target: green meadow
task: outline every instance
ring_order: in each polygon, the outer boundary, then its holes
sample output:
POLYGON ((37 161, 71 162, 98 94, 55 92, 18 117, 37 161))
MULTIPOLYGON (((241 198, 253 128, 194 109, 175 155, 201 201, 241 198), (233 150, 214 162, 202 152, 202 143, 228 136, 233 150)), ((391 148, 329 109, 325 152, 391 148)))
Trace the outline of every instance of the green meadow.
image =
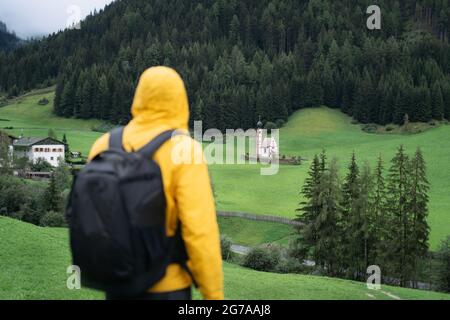
MULTIPOLYGON (((308 160, 299 166, 280 166, 279 171, 276 175, 266 176, 260 174, 261 165, 209 165, 214 186, 217 208, 224 211, 235 211, 283 216, 293 218, 300 199, 299 192, 307 174, 312 157, 325 148, 330 159, 336 157, 341 168, 341 176, 345 175, 345 169, 353 151, 356 153, 360 166, 366 161, 373 166, 379 154, 384 159, 386 170, 398 146, 403 144, 411 155, 417 147, 422 148, 428 167, 428 176, 431 186, 429 223, 431 227, 430 241, 432 248, 436 248, 440 241, 450 234, 450 126, 443 125, 415 134, 370 134, 362 131, 360 125, 352 123, 352 119, 343 114, 339 110, 323 107, 301 110, 292 115, 288 123, 280 131, 280 153, 290 156, 300 156, 308 160)), ((102 123, 96 120, 65 119, 54 116, 51 111, 54 93, 38 91, 16 99, 9 105, 0 108, 0 129, 11 127, 8 132, 18 135, 22 133, 26 136, 45 136, 51 127, 60 139, 65 132, 72 150, 80 151, 86 156, 92 143, 102 134, 91 130, 102 123), (44 97, 51 101, 47 106, 39 106, 38 101, 44 97)), ((254 222, 239 224, 219 219, 222 229, 237 242, 251 244, 257 242, 262 243, 276 241, 280 238, 287 239, 290 231, 285 230, 284 226, 262 223, 251 226, 254 222), (254 230, 254 234, 244 231, 249 229, 254 230)))
POLYGON ((291 239, 295 236, 295 229, 291 226, 273 222, 259 221, 255 221, 241 218, 231 217, 218 217, 218 220, 221 234, 231 237, 233 243, 246 246, 256 246, 256 245, 273 243, 282 244, 288 244, 291 239))
POLYGON ((49 129, 53 129, 58 139, 62 139, 64 133, 66 134, 68 142, 72 151, 80 151, 83 155, 87 155, 93 142, 102 134, 91 130, 102 123, 97 120, 89 120, 69 119, 56 117, 52 112, 54 96, 54 91, 48 92, 37 91, 13 100, 12 104, 0 108, 0 129, 17 136, 21 134, 25 136, 47 136, 49 129), (45 97, 49 100, 49 104, 44 106, 38 105, 38 101, 45 97), (10 128, 14 128, 5 130, 5 128, 10 128))
MULTIPOLYGON (((0 300, 11 299, 31 299, 35 300, 44 299, 56 300, 77 299, 104 299, 103 293, 87 289, 75 290, 67 290, 67 268, 71 265, 71 261, 67 229, 59 228, 43 228, 4 217, 0 217, 0 273, 0 300)), ((226 299, 276 299, 284 300, 291 299, 350 299, 354 300, 391 299, 450 299, 450 295, 439 293, 386 286, 382 286, 381 290, 369 290, 364 283, 314 276, 258 272, 224 262, 225 294, 226 299)), ((195 292, 195 298, 200 299, 199 293, 195 292)))
MULTIPOLYGON (((284 128, 280 129, 280 154, 300 156, 309 160, 326 148, 328 159, 337 158, 343 177, 353 150, 356 154, 359 164, 363 165, 366 160, 373 168, 379 155, 384 159, 386 172, 390 165, 390 161, 399 145, 404 145, 408 153, 413 154, 418 146, 422 149, 428 166, 428 176, 430 184, 429 222, 431 229, 430 243, 434 249, 450 232, 450 125, 444 125, 416 134, 372 134, 362 131, 360 125, 352 124, 351 118, 334 109, 323 107, 300 110, 294 114, 284 128)), ((301 166, 280 166, 278 174, 270 176, 260 175, 260 165, 212 165, 210 170, 214 183, 217 205, 220 210, 249 212, 282 216, 294 218, 296 214, 295 210, 301 200, 299 193, 309 169, 310 161, 305 161, 301 166)))

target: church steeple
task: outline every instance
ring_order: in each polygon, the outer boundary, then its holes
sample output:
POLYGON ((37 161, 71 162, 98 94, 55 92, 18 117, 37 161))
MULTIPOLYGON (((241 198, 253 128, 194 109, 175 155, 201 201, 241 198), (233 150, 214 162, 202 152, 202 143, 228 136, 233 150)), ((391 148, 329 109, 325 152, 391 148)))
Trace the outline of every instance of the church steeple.
POLYGON ((262 128, 263 124, 261 120, 261 116, 259 116, 259 121, 257 122, 256 137, 256 157, 257 161, 259 161, 261 156, 262 138, 262 128))

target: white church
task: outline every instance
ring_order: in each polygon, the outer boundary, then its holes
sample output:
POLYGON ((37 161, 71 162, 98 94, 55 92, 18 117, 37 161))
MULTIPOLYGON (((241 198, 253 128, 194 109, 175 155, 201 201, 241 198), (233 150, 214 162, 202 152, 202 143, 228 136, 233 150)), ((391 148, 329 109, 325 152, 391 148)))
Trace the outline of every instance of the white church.
POLYGON ((258 121, 257 125, 256 138, 256 156, 258 161, 268 161, 270 162, 278 156, 278 146, 275 140, 275 138, 271 137, 263 137, 263 131, 262 127, 263 125, 261 121, 258 121))

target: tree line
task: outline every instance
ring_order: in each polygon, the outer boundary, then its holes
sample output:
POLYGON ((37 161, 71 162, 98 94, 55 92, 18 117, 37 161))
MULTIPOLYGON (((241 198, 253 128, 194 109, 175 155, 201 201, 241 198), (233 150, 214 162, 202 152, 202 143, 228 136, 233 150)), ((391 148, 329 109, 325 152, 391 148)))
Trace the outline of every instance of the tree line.
POLYGON ((421 264, 428 254, 429 227, 427 222, 428 212, 428 193, 429 185, 426 175, 426 164, 420 148, 411 156, 406 153, 404 147, 400 146, 391 161, 389 171, 385 172, 383 160, 379 158, 373 171, 366 162, 361 168, 353 154, 344 181, 340 181, 336 159, 328 161, 325 152, 315 156, 310 168, 308 177, 301 191, 302 198, 296 220, 303 224, 297 229, 298 235, 295 247, 295 255, 301 259, 309 259, 315 261, 316 267, 329 275, 364 281, 367 276, 367 268, 372 265, 380 266, 383 278, 387 281, 396 280, 400 286, 408 286, 417 284, 421 264))
POLYGON ((316 0, 200 0, 187 2, 179 0, 129 0, 113 2, 99 13, 88 16, 79 30, 67 30, 21 47, 10 53, 0 53, 0 89, 14 95, 36 87, 56 84, 55 113, 61 117, 96 118, 115 123, 124 123, 129 120, 134 88, 141 72, 150 66, 167 65, 176 68, 186 81, 193 120, 204 120, 204 128, 251 128, 260 116, 266 121, 284 120, 297 109, 325 104, 339 109, 364 123, 402 123, 406 113, 412 121, 450 118, 450 48, 449 44, 450 8, 447 0, 375 0, 382 10, 382 30, 366 29, 366 8, 375 2, 367 0, 320 1, 316 0))

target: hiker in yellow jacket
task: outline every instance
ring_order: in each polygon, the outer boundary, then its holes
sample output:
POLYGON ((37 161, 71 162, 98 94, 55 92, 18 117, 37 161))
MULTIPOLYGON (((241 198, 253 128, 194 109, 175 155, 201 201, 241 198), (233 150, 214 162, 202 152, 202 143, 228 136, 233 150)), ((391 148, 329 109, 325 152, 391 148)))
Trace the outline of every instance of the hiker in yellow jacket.
MULTIPOLYGON (((177 143, 173 139, 168 141, 156 152, 154 159, 160 166, 162 174, 167 205, 166 210, 166 227, 168 236, 174 236, 177 224, 177 219, 181 220, 183 238, 189 258, 188 265, 202 294, 205 299, 223 299, 223 276, 219 234, 214 203, 208 171, 203 155, 197 156, 192 152, 192 163, 179 163, 173 161, 172 152, 177 143)), ((175 129, 187 131, 188 127, 189 111, 187 94, 183 81, 175 70, 165 67, 154 67, 145 71, 141 77, 135 95, 131 111, 133 118, 124 130, 123 139, 123 147, 128 151, 140 149, 159 134, 166 130, 175 129)), ((188 273, 178 264, 172 264, 167 268, 166 275, 157 284, 148 290, 149 294, 163 295, 167 293, 183 291, 192 286, 192 280, 188 273)), ((108 149, 109 143, 109 134, 105 134, 95 142, 88 159, 92 159, 98 154, 108 149)), ((198 143, 193 141, 189 136, 180 136, 184 139, 189 139, 195 150, 202 152, 198 143)))

